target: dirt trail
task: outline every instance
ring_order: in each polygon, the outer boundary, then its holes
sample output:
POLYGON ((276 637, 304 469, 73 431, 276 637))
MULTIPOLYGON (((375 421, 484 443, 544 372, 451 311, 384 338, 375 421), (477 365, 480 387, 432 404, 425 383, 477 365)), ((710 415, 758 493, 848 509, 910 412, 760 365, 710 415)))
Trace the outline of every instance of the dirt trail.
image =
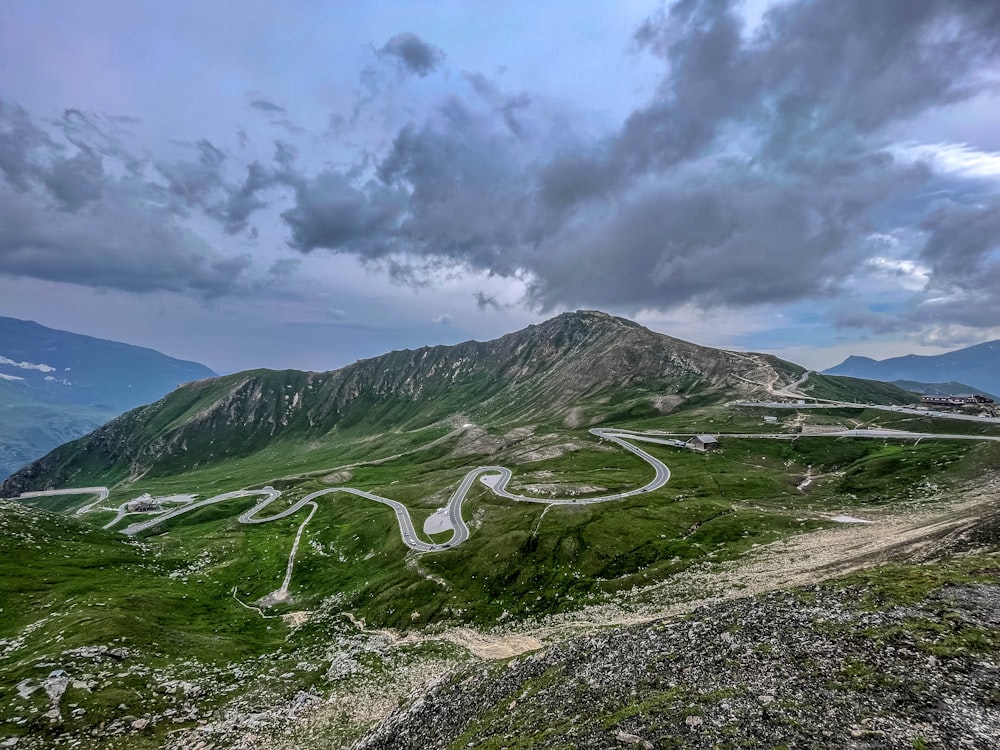
MULTIPOLYGON (((482 632, 466 627, 451 628, 439 634, 424 636, 412 631, 404 636, 393 630, 366 631, 383 633, 396 643, 442 640, 460 645, 479 658, 490 660, 510 658, 573 635, 598 628, 629 626, 686 613, 706 604, 814 583, 893 560, 928 560, 948 550, 987 516, 1000 514, 1000 477, 995 477, 975 488, 969 488, 956 500, 899 511, 873 510, 860 514, 872 523, 844 524, 765 545, 741 559, 709 567, 696 567, 678 574, 668 580, 630 593, 628 602, 594 605, 569 613, 553 616, 537 627, 524 627, 516 631, 482 632)), ((365 622, 346 615, 363 630, 365 622)))
POLYGON ((1000 514, 1000 483, 995 479, 958 501, 899 512, 874 511, 863 514, 870 524, 848 524, 801 535, 764 546, 740 560, 725 563, 712 569, 698 568, 690 569, 638 592, 636 598, 647 603, 628 611, 617 605, 599 605, 559 617, 556 622, 531 632, 539 640, 557 640, 566 634, 595 627, 624 626, 682 614, 707 604, 729 599, 747 597, 774 590, 808 585, 894 560, 924 561, 944 553, 988 516, 1000 514))
POLYGON ((987 516, 1000 513, 1000 482, 996 479, 956 501, 898 512, 874 511, 862 514, 871 524, 846 524, 809 533, 761 547, 743 559, 715 566, 690 569, 635 593, 629 598, 643 603, 627 607, 614 603, 596 605, 549 619, 543 626, 516 633, 498 634, 480 633, 462 638, 444 634, 445 639, 464 645, 481 658, 508 658, 580 632, 597 628, 633 625, 689 612, 703 605, 729 599, 752 596, 769 591, 808 585, 894 560, 928 560, 946 551, 987 516))

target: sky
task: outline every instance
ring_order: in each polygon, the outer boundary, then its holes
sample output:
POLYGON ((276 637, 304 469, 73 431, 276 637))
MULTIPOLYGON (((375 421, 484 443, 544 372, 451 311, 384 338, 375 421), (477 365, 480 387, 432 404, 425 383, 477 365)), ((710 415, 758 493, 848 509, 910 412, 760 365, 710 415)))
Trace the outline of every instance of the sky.
POLYGON ((230 2, 115 0, 13 0, 0 4, 0 315, 149 347, 226 372, 257 367, 327 370, 393 349, 495 337, 571 309, 599 309, 634 319, 655 330, 709 346, 771 352, 813 368, 828 368, 852 353, 881 358, 909 353, 934 354, 1000 337, 1000 4, 994 0, 723 0, 548 2, 242 0, 230 2))

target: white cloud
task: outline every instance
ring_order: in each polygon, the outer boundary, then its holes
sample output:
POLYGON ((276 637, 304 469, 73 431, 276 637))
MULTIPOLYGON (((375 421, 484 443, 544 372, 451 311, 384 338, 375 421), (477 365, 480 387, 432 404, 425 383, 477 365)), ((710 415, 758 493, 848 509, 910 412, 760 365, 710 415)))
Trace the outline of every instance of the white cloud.
POLYGON ((926 288, 930 278, 931 270, 913 260, 888 258, 883 256, 874 256, 866 261, 866 266, 868 270, 883 278, 893 279, 903 288, 910 291, 920 291, 926 288))
POLYGON ((929 164, 935 171, 970 178, 985 178, 1000 179, 1000 152, 981 151, 962 143, 946 143, 928 144, 908 142, 890 148, 890 152, 899 159, 910 162, 923 162, 929 164))
POLYGON ((37 370, 46 373, 55 371, 56 368, 46 364, 36 364, 28 362, 18 362, 3 356, 0 356, 0 364, 4 364, 9 365, 23 369, 37 370))

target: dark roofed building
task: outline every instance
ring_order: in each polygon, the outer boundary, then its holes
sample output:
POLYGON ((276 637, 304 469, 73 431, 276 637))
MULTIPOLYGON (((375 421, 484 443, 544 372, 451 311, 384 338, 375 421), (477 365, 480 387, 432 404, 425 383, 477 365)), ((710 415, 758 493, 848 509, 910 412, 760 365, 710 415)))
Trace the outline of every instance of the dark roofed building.
POLYGON ((718 440, 714 436, 708 435, 696 435, 687 441, 686 445, 693 449, 704 451, 717 449, 719 446, 718 440))

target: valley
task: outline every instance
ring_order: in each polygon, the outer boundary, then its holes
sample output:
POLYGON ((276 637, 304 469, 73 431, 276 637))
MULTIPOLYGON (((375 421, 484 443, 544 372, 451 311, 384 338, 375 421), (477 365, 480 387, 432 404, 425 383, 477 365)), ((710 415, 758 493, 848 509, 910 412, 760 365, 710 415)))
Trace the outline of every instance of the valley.
MULTIPOLYGON (((151 748, 366 747, 399 723, 382 721, 460 674, 545 656, 609 628, 643 628, 777 591, 813 585, 880 565, 960 559, 988 568, 994 552, 1000 428, 994 421, 938 419, 933 413, 898 408, 914 398, 885 385, 817 376, 850 400, 806 403, 815 374, 756 355, 730 356, 678 345, 608 316, 584 312, 477 347, 505 377, 483 380, 461 352, 394 353, 382 361, 328 374, 250 373, 184 386, 160 402, 134 410, 10 477, 0 507, 0 686, 0 733, 21 748, 58 746, 151 748), (418 368, 374 397, 402 360, 418 368), (693 450, 685 441, 695 435, 714 436, 717 450, 693 450), (594 369, 618 372, 613 388, 588 374, 594 369), (893 397, 884 407, 868 404, 886 392, 893 397), (458 401, 454 394, 474 388, 479 396, 458 401), (679 369, 666 381, 664 361, 679 369), (642 363, 660 345, 661 359, 642 363), (430 388, 442 371, 450 382, 430 388)), ((389 746, 453 746, 465 729, 445 741, 395 733, 389 746)), ((641 737, 641 728, 614 720, 614 731, 641 737)))

